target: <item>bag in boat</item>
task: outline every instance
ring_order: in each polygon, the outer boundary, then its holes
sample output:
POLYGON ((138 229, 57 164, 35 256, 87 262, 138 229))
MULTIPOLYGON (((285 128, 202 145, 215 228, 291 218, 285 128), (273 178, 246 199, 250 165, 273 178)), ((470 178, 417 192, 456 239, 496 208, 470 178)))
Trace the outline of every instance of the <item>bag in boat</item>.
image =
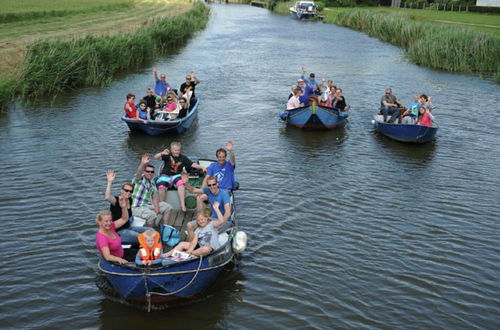
POLYGON ((166 225, 160 225, 161 227, 161 237, 162 243, 169 246, 173 246, 177 245, 180 241, 180 235, 179 231, 174 228, 174 227, 166 225))

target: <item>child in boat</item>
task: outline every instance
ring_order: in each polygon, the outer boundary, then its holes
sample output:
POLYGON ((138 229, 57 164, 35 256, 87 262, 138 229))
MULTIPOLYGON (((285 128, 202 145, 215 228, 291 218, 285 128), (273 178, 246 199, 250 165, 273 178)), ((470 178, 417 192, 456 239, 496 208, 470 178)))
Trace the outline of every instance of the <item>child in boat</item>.
POLYGON ((160 241, 160 235, 156 230, 150 229, 138 235, 138 239, 140 247, 135 260, 137 265, 144 266, 149 266, 161 263, 163 259, 162 250, 162 245, 160 241))
POLYGON ((196 216, 196 220, 190 223, 196 222, 191 226, 194 230, 194 233, 188 233, 188 241, 179 243, 175 248, 164 255, 165 258, 170 256, 176 251, 186 252, 195 256, 203 256, 208 254, 220 247, 218 229, 224 225, 225 221, 219 209, 219 203, 215 201, 213 205, 218 217, 217 221, 210 218, 211 212, 210 208, 206 208, 203 210, 198 212, 196 216))
POLYGON ((289 98, 288 102, 287 103, 287 110, 289 110, 301 107, 302 106, 304 106, 304 103, 302 103, 299 101, 300 93, 300 89, 295 87, 295 88, 292 89, 293 96, 289 98))
POLYGON ((430 116, 428 110, 424 107, 422 106, 419 111, 418 124, 419 125, 432 127, 433 126, 431 117, 430 116))

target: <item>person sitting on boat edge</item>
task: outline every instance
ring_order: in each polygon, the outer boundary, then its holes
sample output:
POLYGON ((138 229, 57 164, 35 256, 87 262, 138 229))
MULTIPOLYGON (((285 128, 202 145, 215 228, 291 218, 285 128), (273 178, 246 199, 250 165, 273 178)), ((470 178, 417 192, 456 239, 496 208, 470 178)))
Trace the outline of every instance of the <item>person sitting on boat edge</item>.
POLYGON ((392 94, 392 88, 387 88, 384 95, 381 99, 381 104, 380 111, 383 116, 384 122, 394 122, 399 115, 401 107, 403 107, 401 102, 392 94), (390 114, 391 116, 388 121, 387 118, 390 114))
POLYGON ((137 265, 142 266, 149 266, 159 264, 163 261, 163 253, 162 246, 160 238, 160 234, 154 229, 150 229, 138 235, 138 239, 140 246, 140 248, 136 255, 135 261, 137 265))
POLYGON ((124 105, 124 109, 126 117, 134 119, 138 118, 137 112, 137 108, 135 104, 134 105, 135 95, 130 93, 126 95, 126 100, 127 100, 124 105))
POLYGON ((187 241, 179 243, 175 248, 163 255, 165 259, 177 251, 185 252, 197 256, 203 256, 208 254, 220 247, 218 229, 224 225, 226 221, 220 212, 218 202, 215 203, 217 217, 215 221, 210 218, 211 211, 207 208, 197 212, 196 219, 188 224, 189 228, 194 231, 188 236, 187 241))
MULTIPOLYGON (((218 216, 215 205, 218 205, 217 209, 218 208, 222 215, 225 223, 231 221, 231 201, 229 193, 225 190, 219 188, 216 177, 212 176, 207 176, 206 181, 207 187, 201 188, 201 189, 192 187, 189 183, 189 179, 187 173, 183 173, 183 181, 186 182, 186 187, 188 191, 192 193, 197 194, 197 210, 199 211, 205 209, 205 204, 204 202, 208 199, 210 206, 212 217, 215 218, 218 216)), ((193 230, 190 227, 190 223, 187 224, 188 233, 193 230)))
POLYGON ((156 95, 162 96, 166 96, 167 92, 171 90, 170 85, 167 83, 166 78, 166 74, 163 74, 165 73, 160 74, 160 78, 158 78, 158 72, 156 67, 152 67, 152 70, 154 74, 155 84, 155 91, 156 95))
POLYGON ((170 149, 165 149, 161 152, 154 155, 155 159, 162 160, 164 163, 160 176, 157 180, 156 184, 159 191, 160 201, 164 201, 166 196, 166 190, 171 189, 175 186, 177 189, 182 211, 186 212, 185 201, 185 183, 181 176, 182 171, 184 167, 188 169, 192 167, 206 172, 205 168, 198 164, 193 162, 187 157, 181 153, 181 142, 171 142, 170 149))
POLYGON ((290 97, 287 103, 286 110, 290 110, 298 108, 304 106, 304 103, 301 103, 299 99, 300 97, 300 89, 296 87, 292 89, 292 97, 290 97))
POLYGON ((193 71, 191 71, 191 73, 187 75, 186 74, 185 81, 181 85, 179 90, 182 96, 188 92, 188 88, 191 92, 190 99, 191 101, 195 96, 195 87, 201 82, 193 71))
POLYGON ((343 92, 341 88, 337 88, 333 97, 334 103, 332 103, 332 107, 336 110, 341 111, 345 111, 347 107, 347 105, 345 99, 345 98, 342 93, 343 92))
POLYGON ((158 193, 154 180, 154 175, 155 167, 150 162, 151 158, 149 154, 143 154, 140 163, 132 180, 134 186, 134 190, 132 196, 132 216, 146 219, 146 225, 149 226, 157 225, 160 221, 167 226, 172 206, 164 201, 159 200, 158 193))
POLYGON ((418 125, 431 127, 433 126, 431 117, 428 110, 423 106, 421 107, 420 107, 418 119, 418 125))
MULTIPOLYGON (((233 149, 234 147, 232 141, 227 141, 226 145, 226 149, 220 148, 216 150, 216 155, 217 161, 210 164, 207 169, 207 176, 203 179, 202 187, 207 187, 207 180, 209 176, 214 176, 217 180, 219 188, 229 191, 236 189, 236 180, 234 174, 236 164, 235 163, 235 153, 233 149), (228 163, 227 158, 228 152, 230 157, 228 163)), ((208 197, 204 194, 205 200, 208 197)))
POLYGON ((122 218, 122 209, 118 202, 120 197, 125 199, 127 203, 127 211, 126 216, 128 220, 116 231, 120 236, 123 243, 128 244, 137 244, 138 242, 137 238, 139 234, 150 228, 134 225, 134 220, 131 209, 132 201, 131 197, 134 187, 132 183, 127 182, 122 185, 120 195, 116 196, 111 195, 112 184, 115 178, 115 173, 113 169, 106 170, 107 182, 105 193, 105 198, 110 204, 110 211, 112 215, 112 220, 115 221, 122 218))
POLYGON ((116 262, 120 264, 128 263, 128 261, 124 259, 124 252, 121 239, 116 230, 122 226, 128 221, 127 212, 127 206, 126 199, 120 197, 118 202, 122 210, 123 217, 115 221, 112 220, 111 212, 106 210, 98 213, 96 217, 96 223, 98 227, 98 230, 96 234, 96 247, 104 259, 111 262, 116 262))

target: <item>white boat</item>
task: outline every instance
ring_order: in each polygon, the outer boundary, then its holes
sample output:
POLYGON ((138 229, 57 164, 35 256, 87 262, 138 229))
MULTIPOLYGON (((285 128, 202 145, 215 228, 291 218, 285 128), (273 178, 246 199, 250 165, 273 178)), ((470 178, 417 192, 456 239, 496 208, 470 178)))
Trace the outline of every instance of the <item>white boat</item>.
POLYGON ((294 6, 290 8, 290 13, 294 18, 301 19, 306 19, 313 18, 317 16, 317 5, 313 2, 315 1, 297 1, 294 6))

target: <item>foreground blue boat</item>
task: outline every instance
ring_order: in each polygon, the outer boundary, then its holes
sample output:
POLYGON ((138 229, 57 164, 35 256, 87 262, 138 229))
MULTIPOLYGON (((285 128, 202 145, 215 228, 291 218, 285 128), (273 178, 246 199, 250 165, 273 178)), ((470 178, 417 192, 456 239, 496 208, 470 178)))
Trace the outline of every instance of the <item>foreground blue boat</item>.
MULTIPOLYGON (((149 311, 153 304, 160 304, 171 301, 190 298, 200 293, 214 283, 221 271, 235 260, 236 255, 242 252, 246 246, 246 234, 238 230, 238 218, 234 201, 234 194, 231 193, 231 218, 219 231, 219 238, 220 248, 203 257, 192 257, 184 260, 177 258, 170 257, 157 266, 137 266, 134 261, 137 247, 129 246, 124 246, 125 256, 129 263, 122 265, 107 261, 100 255, 97 269, 105 283, 98 283, 99 287, 106 293, 125 301, 131 302, 146 303, 149 311)), ((173 208, 170 218, 173 226, 180 231, 181 237, 185 235, 186 224, 195 218, 195 209, 189 209, 185 212, 181 211, 177 191, 168 189, 166 200, 173 208)), ((200 187, 204 177, 197 170, 190 174, 190 184, 196 187, 200 187)), ((194 207, 196 207, 196 197, 192 194, 186 191, 186 207, 188 198, 194 199, 194 207)), ((206 167, 213 161, 199 160, 200 165, 206 167)))
POLYGON ((131 131, 140 131, 150 135, 158 135, 168 133, 183 133, 190 127, 197 116, 200 99, 196 96, 195 103, 191 109, 188 113, 186 117, 179 119, 166 121, 164 120, 148 120, 146 124, 136 119, 132 119, 125 116, 121 118, 128 126, 131 131))
POLYGON ((314 129, 329 129, 344 125, 347 121, 348 115, 348 111, 339 111, 330 107, 319 105, 312 103, 312 104, 290 110, 280 111, 280 118, 285 121, 286 121, 287 125, 303 128, 314 129))
POLYGON ((426 143, 434 140, 438 129, 438 125, 434 123, 432 127, 415 124, 406 124, 384 123, 381 119, 377 114, 372 122, 374 125, 376 131, 388 137, 397 141, 408 143, 426 143))

